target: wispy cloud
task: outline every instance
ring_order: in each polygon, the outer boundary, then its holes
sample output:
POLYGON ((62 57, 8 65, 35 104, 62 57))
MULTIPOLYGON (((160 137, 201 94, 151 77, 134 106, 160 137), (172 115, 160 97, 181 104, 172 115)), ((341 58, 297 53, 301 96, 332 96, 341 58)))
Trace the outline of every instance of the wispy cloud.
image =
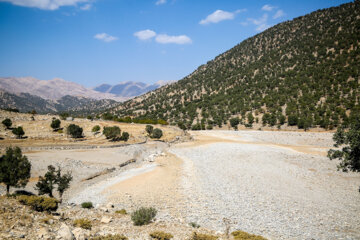
POLYGON ((158 0, 158 2, 157 0, 155 4, 157 5, 161 5, 166 3, 168 1, 166 0, 158 0))
POLYGON ((106 33, 101 33, 97 34, 93 37, 96 39, 101 40, 105 42, 111 42, 117 40, 118 40, 118 38, 110 35, 106 33))
POLYGON ((256 29, 256 31, 263 31, 268 28, 270 27, 270 26, 267 21, 268 19, 268 14, 264 13, 266 14, 263 14, 263 16, 257 19, 250 18, 246 19, 249 20, 247 21, 257 26, 256 29))
POLYGON ((265 5, 261 8, 263 11, 271 11, 277 7, 267 4, 265 5))
POLYGON ((92 5, 90 4, 86 4, 82 6, 81 5, 80 9, 86 11, 90 10, 92 7, 92 5))
POLYGON ((188 44, 192 43, 192 41, 188 36, 184 35, 174 36, 170 36, 166 34, 160 34, 155 37, 156 42, 163 44, 167 44, 171 43, 178 44, 188 44))
POLYGON ((155 41, 158 43, 163 44, 167 44, 171 43, 178 44, 188 44, 192 43, 192 39, 185 35, 183 35, 173 36, 165 34, 157 34, 155 31, 148 29, 140 31, 134 33, 134 36, 143 41, 151 39, 155 37, 155 41))
POLYGON ((283 10, 279 9, 275 14, 273 17, 273 19, 276 19, 284 16, 285 14, 283 10))
POLYGON ((198 23, 204 25, 206 25, 204 24, 217 23, 226 20, 230 20, 234 19, 236 14, 246 11, 246 9, 239 9, 241 10, 237 10, 234 12, 229 12, 221 10, 217 10, 209 15, 204 19, 203 19, 198 23))
POLYGON ((143 40, 147 40, 152 38, 156 36, 156 32, 155 32, 151 30, 147 29, 145 30, 139 31, 134 33, 134 37, 135 35, 138 39, 143 40))
POLYGON ((90 1, 88 0, 0 0, 0 1, 12 3, 12 4, 24 7, 31 7, 38 8, 44 10, 56 10, 61 7, 64 6, 75 6, 79 3, 85 3, 90 1))

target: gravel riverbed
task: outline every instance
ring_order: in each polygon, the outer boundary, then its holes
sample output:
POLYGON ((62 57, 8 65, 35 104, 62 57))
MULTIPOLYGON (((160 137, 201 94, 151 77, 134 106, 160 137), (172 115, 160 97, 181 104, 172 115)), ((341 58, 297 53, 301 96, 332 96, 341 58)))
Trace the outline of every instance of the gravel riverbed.
POLYGON ((184 161, 182 182, 187 201, 186 217, 188 222, 196 222, 205 227, 216 230, 224 230, 224 225, 222 219, 227 218, 232 221, 232 230, 238 229, 262 235, 271 239, 360 239, 360 196, 358 189, 360 182, 359 174, 351 173, 344 173, 336 171, 336 161, 330 161, 326 156, 304 153, 289 148, 275 146, 278 144, 307 145, 303 147, 319 148, 322 152, 324 147, 332 147, 331 133, 295 133, 250 131, 236 132, 212 132, 196 133, 203 136, 209 134, 214 137, 233 140, 234 142, 219 142, 191 147, 175 146, 169 151, 184 161), (245 144, 240 141, 249 141, 245 144), (272 144, 259 144, 267 142, 272 144))

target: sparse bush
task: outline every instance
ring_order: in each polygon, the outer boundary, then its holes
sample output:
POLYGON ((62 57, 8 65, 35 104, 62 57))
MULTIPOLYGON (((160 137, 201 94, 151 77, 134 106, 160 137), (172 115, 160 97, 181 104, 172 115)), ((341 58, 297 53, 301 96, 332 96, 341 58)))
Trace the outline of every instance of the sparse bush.
POLYGON ((55 131, 60 128, 61 122, 59 119, 53 119, 51 125, 50 125, 53 130, 55 131))
POLYGON ((235 231, 231 233, 234 237, 235 240, 265 240, 267 239, 261 236, 256 235, 247 233, 242 231, 235 231))
POLYGON ((162 137, 163 133, 161 129, 157 128, 155 128, 152 133, 151 135, 151 139, 152 138, 160 139, 162 137))
POLYGON ((149 234, 152 239, 163 240, 169 240, 174 237, 173 236, 172 234, 160 231, 156 231, 154 232, 153 232, 149 234))
POLYGON ((200 225, 194 222, 190 222, 189 225, 194 228, 200 228, 200 225))
POLYGON ((73 225, 77 227, 82 227, 80 228, 91 230, 92 226, 91 221, 87 219, 83 218, 79 219, 74 220, 73 225))
POLYGON ((154 128, 153 127, 152 125, 146 125, 146 128, 145 129, 149 136, 151 136, 152 133, 154 128))
POLYGON ((93 208, 93 206, 92 202, 83 202, 81 205, 82 208, 87 208, 88 209, 93 208))
POLYGON ((64 130, 60 129, 56 131, 60 134, 64 133, 63 132, 63 131, 64 130))
POLYGON ((217 240, 218 238, 217 236, 205 234, 202 234, 194 232, 190 240, 217 240))
POLYGON ((60 203, 55 198, 51 198, 42 196, 29 196, 21 195, 23 196, 18 196, 17 198, 20 203, 31 207, 32 209, 40 212, 47 211, 47 212, 56 211, 58 207, 58 203, 60 203))
POLYGON ((92 128, 92 132, 97 132, 101 130, 99 129, 101 129, 99 125, 97 125, 92 128))
POLYGON ((22 127, 20 126, 18 127, 13 129, 12 132, 13 134, 17 136, 17 138, 21 139, 22 137, 25 133, 22 127))
POLYGON ((59 115, 62 120, 66 120, 66 118, 70 116, 69 113, 65 112, 61 113, 59 115))
POLYGON ((114 126, 112 127, 104 127, 103 129, 103 133, 106 137, 107 139, 116 140, 120 135, 121 131, 119 127, 118 126, 114 126))
POLYGON ((121 137, 120 140, 122 140, 126 142, 127 140, 128 142, 129 137, 129 133, 127 132, 123 132, 121 137))
POLYGON ((157 213, 157 210, 151 207, 150 208, 146 208, 142 207, 135 211, 131 214, 131 218, 135 226, 139 226, 147 224, 149 224, 155 217, 157 213))
POLYGON ((117 235, 113 235, 99 236, 91 238, 89 239, 92 240, 128 240, 128 238, 123 235, 115 234, 117 235))
POLYGON ((7 118, 3 120, 2 123, 8 130, 12 125, 12 121, 8 118, 7 118))
POLYGON ((127 215, 127 211, 124 209, 119 210, 115 211, 116 214, 127 215))
POLYGON ((75 124, 70 124, 67 128, 67 134, 72 136, 74 138, 79 138, 83 137, 83 130, 82 128, 75 124))

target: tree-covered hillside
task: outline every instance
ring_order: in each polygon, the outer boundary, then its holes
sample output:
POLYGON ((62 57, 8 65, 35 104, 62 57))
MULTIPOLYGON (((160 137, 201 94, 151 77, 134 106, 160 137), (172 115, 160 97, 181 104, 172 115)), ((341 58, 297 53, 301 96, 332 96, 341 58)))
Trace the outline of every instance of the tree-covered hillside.
POLYGON ((147 118, 164 119, 171 123, 182 122, 188 127, 197 123, 202 129, 206 126, 222 125, 234 117, 239 117, 242 124, 249 124, 249 118, 269 126, 286 124, 296 125, 300 128, 319 126, 325 128, 332 128, 342 123, 347 124, 359 113, 360 83, 359 73, 360 69, 360 0, 340 6, 317 11, 307 15, 277 25, 244 41, 206 64, 201 66, 190 75, 179 81, 124 103, 112 111, 121 117, 128 116, 139 118, 147 118))

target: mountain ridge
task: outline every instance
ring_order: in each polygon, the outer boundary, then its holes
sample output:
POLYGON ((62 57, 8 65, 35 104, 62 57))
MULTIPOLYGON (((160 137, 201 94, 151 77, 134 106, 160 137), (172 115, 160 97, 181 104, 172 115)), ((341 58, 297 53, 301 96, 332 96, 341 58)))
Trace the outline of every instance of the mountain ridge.
POLYGON ((359 103, 359 74, 360 56, 359 49, 360 5, 359 0, 336 7, 319 10, 276 25, 254 36, 247 39, 205 64, 198 67, 194 72, 175 83, 158 89, 125 102, 111 111, 120 117, 129 116, 136 118, 144 118, 165 119, 174 124, 181 122, 189 129, 198 124, 197 129, 204 129, 206 125, 211 127, 224 125, 233 117, 240 117, 240 123, 250 126, 252 122, 257 121, 269 126, 296 125, 300 128, 307 128, 315 125, 325 128, 331 128, 343 124, 348 124, 354 116, 360 114, 359 103))

